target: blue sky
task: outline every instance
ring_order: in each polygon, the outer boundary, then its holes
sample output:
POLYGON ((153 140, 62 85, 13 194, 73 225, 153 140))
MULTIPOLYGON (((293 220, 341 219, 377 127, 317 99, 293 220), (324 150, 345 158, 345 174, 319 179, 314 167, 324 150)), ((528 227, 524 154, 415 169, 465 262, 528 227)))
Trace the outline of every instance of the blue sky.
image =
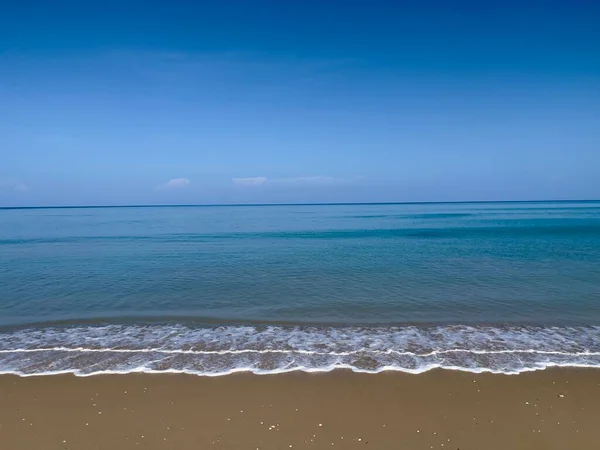
POLYGON ((416 2, 352 1, 135 1, 55 2, 3 2, 0 20, 0 206, 43 205, 504 200, 543 199, 598 199, 600 193, 600 3, 591 1, 416 2))

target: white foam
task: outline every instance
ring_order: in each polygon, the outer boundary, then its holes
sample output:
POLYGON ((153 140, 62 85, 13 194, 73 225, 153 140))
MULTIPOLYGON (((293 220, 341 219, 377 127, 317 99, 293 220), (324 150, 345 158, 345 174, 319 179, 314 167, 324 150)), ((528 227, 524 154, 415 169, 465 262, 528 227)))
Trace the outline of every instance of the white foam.
POLYGON ((0 333, 0 373, 34 376, 70 373, 80 376, 133 373, 183 373, 207 376, 220 376, 234 373, 275 374, 295 371, 312 372, 328 372, 339 368, 364 373, 398 371, 416 374, 439 368, 477 373, 483 372, 513 374, 553 367, 600 367, 600 327, 477 327, 461 326, 417 327, 276 327, 227 326, 204 328, 178 325, 124 325, 56 327, 7 331, 0 333))
POLYGON ((349 365, 337 365, 314 368, 301 367, 268 371, 263 371, 252 368, 237 368, 220 372, 203 372, 191 370, 184 370, 168 369, 160 370, 138 367, 125 370, 108 370, 89 372, 74 369, 28 373, 10 370, 0 370, 0 375, 14 375, 22 377, 30 377, 64 375, 73 375, 81 378, 104 375, 151 374, 179 374, 210 377, 216 377, 240 373, 250 373, 256 375, 272 375, 296 372, 313 373, 327 373, 337 370, 349 370, 355 373, 376 374, 387 372, 399 372, 417 375, 433 370, 438 369, 479 374, 485 373, 509 375, 517 375, 523 373, 539 371, 554 367, 573 368, 600 368, 599 364, 562 364, 548 363, 541 366, 524 368, 512 371, 498 370, 487 368, 480 368, 472 369, 455 366, 425 366, 417 370, 412 370, 399 367, 388 366, 373 370, 360 369, 349 365))
POLYGON ((231 350, 209 351, 181 350, 167 350, 159 348, 137 349, 95 348, 90 348, 78 347, 74 348, 64 347, 52 347, 48 348, 32 348, 34 349, 21 348, 6 350, 0 350, 0 354, 25 353, 61 352, 82 353, 129 353, 133 354, 142 353, 157 353, 191 355, 230 355, 253 354, 287 354, 291 355, 296 354, 308 355, 341 356, 360 355, 366 353, 371 353, 374 355, 391 355, 393 354, 407 356, 423 357, 441 355, 455 353, 464 353, 478 355, 523 354, 555 355, 568 356, 600 356, 600 352, 592 352, 588 351, 571 353, 558 351, 548 351, 531 349, 515 350, 479 350, 453 349, 433 351, 426 353, 403 352, 394 350, 378 351, 370 351, 366 349, 344 352, 323 352, 303 350, 279 350, 275 349, 269 350, 231 350))

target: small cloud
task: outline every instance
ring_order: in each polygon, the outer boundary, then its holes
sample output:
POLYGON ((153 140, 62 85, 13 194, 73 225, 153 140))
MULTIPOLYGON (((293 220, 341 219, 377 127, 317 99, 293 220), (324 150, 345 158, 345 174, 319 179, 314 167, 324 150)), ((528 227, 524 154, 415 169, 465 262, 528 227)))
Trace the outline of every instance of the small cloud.
POLYGON ((29 190, 29 187, 24 183, 18 180, 11 179, 8 179, 4 180, 0 180, 0 189, 3 190, 7 190, 20 192, 24 192, 29 190))
POLYGON ((245 178, 233 178, 232 180, 234 184, 242 186, 259 186, 264 184, 269 180, 265 177, 247 177, 245 178))
POLYGON ((242 186, 259 186, 263 185, 274 186, 295 186, 299 187, 304 186, 327 186, 354 181, 349 179, 336 178, 327 176, 303 176, 301 177, 277 178, 272 179, 265 177, 232 178, 234 184, 242 186))
POLYGON ((191 184, 190 180, 186 178, 174 178, 165 183, 161 184, 155 188, 158 190, 169 190, 185 188, 191 184))

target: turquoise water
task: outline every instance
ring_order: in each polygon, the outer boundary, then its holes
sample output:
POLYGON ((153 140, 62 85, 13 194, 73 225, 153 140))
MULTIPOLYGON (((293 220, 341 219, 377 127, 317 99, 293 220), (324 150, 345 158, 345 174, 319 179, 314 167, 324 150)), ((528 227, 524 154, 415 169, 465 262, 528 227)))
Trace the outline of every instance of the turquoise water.
POLYGON ((0 371, 25 374, 70 371, 83 374, 113 371, 178 371, 219 375, 242 369, 262 373, 292 370, 328 370, 340 366, 365 371, 395 370, 420 371, 434 367, 515 372, 556 365, 599 365, 600 357, 600 202, 505 203, 257 206, 0 209, 0 371))

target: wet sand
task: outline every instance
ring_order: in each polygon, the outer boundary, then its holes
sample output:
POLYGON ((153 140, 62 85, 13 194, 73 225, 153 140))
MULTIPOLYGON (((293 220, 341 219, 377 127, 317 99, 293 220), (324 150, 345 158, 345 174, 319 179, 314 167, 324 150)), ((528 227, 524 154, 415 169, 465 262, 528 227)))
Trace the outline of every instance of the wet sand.
POLYGON ((545 371, 516 375, 473 374, 438 370, 419 375, 392 373, 369 375, 340 371, 324 374, 297 373, 267 376, 240 374, 214 378, 179 375, 111 375, 80 378, 68 375, 22 378, 14 376, 0 376, 0 448, 13 450, 96 449, 242 449, 334 448, 490 450, 499 449, 597 449, 600 441, 600 370, 551 369, 545 371))

